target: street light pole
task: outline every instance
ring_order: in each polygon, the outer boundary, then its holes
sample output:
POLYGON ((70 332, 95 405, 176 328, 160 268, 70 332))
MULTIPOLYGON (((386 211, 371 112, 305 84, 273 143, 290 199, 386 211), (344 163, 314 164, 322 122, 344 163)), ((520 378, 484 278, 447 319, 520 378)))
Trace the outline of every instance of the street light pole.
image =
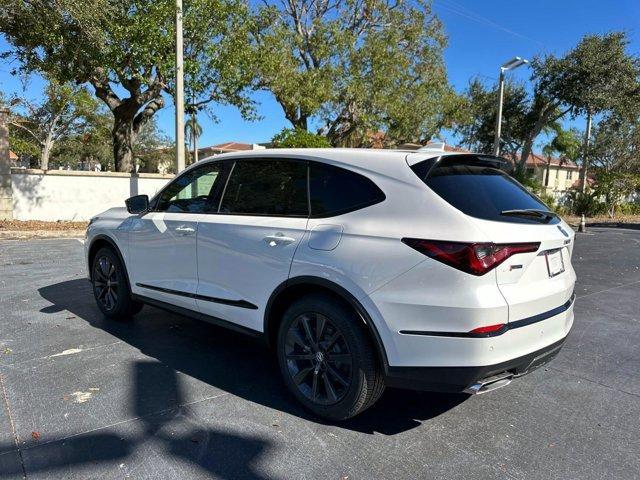
POLYGON ((175 127, 176 155, 177 173, 181 172, 185 167, 184 119, 184 83, 183 60, 183 19, 182 0, 176 0, 175 34, 176 56, 176 77, 175 96, 174 100, 175 106, 175 127))
POLYGON ((499 78, 499 83, 498 104, 496 118, 496 122, 494 138, 494 142, 493 155, 498 156, 500 152, 501 123, 502 123, 503 98, 504 94, 504 81, 505 77, 503 68, 501 68, 499 78))
POLYGON ((498 104, 496 118, 496 122, 494 138, 493 154, 497 156, 500 152, 501 125, 502 121, 503 100, 504 94, 505 72, 517 68, 522 65, 527 64, 528 60, 518 57, 514 57, 514 58, 502 65, 500 69, 499 81, 498 104))

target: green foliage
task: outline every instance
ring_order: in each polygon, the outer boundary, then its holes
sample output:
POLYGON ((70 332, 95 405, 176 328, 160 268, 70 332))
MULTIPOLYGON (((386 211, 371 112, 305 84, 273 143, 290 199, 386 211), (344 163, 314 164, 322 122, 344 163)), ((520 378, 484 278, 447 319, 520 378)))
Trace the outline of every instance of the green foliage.
MULTIPOLYGON (((35 0, 27 2, 20 0, 5 0, 0 6, 0 29, 12 48, 8 54, 18 58, 21 71, 43 73, 61 83, 72 81, 78 84, 90 83, 98 96, 112 112, 114 117, 113 139, 115 162, 118 169, 128 172, 132 167, 132 148, 139 130, 165 103, 163 92, 172 93, 175 64, 174 44, 175 24, 175 3, 171 1, 141 0, 35 0)), ((190 109, 202 109, 211 102, 228 103, 239 107, 244 116, 253 116, 253 105, 245 91, 252 79, 253 50, 248 48, 251 25, 247 4, 239 0, 192 0, 184 7, 185 53, 185 88, 190 109)))
MULTIPOLYGON (((133 146, 135 162, 139 167, 139 172, 158 172, 159 167, 163 166, 171 165, 171 168, 167 168, 167 171, 175 172, 175 144, 158 125, 156 119, 152 117, 142 128, 133 146)), ((184 156, 188 156, 187 151, 184 156)))
POLYGON ((38 167, 39 165, 41 150, 40 146, 32 136, 22 129, 16 127, 16 126, 9 124, 9 144, 10 150, 14 152, 20 159, 29 161, 31 167, 38 167))
POLYGON ((513 178, 515 179, 533 193, 537 195, 541 193, 543 189, 542 185, 536 176, 532 173, 526 171, 520 170, 515 170, 512 174, 513 178))
POLYGON ((441 22, 432 14, 430 2, 421 0, 415 2, 378 0, 358 1, 291 0, 260 8, 257 16, 260 33, 256 36, 259 54, 259 87, 273 93, 294 128, 308 129, 310 118, 319 119, 323 125, 322 131, 334 146, 342 145, 359 146, 366 145, 372 132, 385 131, 387 143, 423 142, 431 138, 440 128, 449 124, 457 106, 457 98, 447 81, 442 53, 446 42, 441 22))
POLYGON ((92 165, 100 164, 103 171, 114 170, 113 157, 113 149, 111 137, 111 124, 113 120, 111 113, 102 109, 100 113, 94 117, 92 121, 82 132, 62 138, 56 145, 52 152, 51 164, 64 167, 68 166, 74 169, 85 163, 92 165))
POLYGON ((576 130, 566 130, 560 127, 556 130, 556 134, 551 141, 543 150, 545 155, 560 154, 561 159, 575 162, 578 158, 580 156, 582 143, 579 134, 576 130))
POLYGON ((304 129, 298 128, 287 129, 285 128, 273 137, 271 141, 274 148, 320 148, 331 147, 331 145, 327 138, 321 135, 311 133, 304 129))
MULTIPOLYGON (((627 172, 640 173, 640 111, 636 114, 622 115, 613 113, 604 117, 595 128, 594 139, 589 156, 591 164, 606 171, 627 172)), ((640 101, 637 108, 640 110, 640 101)))
MULTIPOLYGON (((503 113, 503 133, 500 150, 510 154, 520 152, 519 170, 523 168, 537 138, 543 132, 559 131, 558 121, 567 114, 574 116, 588 113, 621 112, 626 113, 640 103, 640 63, 638 58, 627 53, 628 40, 624 33, 615 32, 603 35, 587 35, 571 50, 561 57, 551 55, 537 56, 531 63, 533 73, 531 79, 533 83, 532 94, 528 95, 524 87, 507 82, 505 90, 505 103, 503 113)), ((463 143, 473 146, 482 151, 489 152, 495 126, 495 114, 497 101, 495 88, 488 89, 474 80, 465 95, 473 113, 458 125, 457 132, 463 136, 463 143)), ((559 138, 557 146, 571 158, 576 156, 574 139, 567 134, 559 138)))
POLYGON ((640 215, 640 202, 634 203, 625 203, 619 204, 616 208, 616 213, 623 215, 640 215))
POLYGON ((198 121, 196 116, 190 116, 185 123, 185 135, 189 143, 192 143, 198 139, 202 135, 203 131, 201 126, 198 121))
POLYGON ((626 173, 599 171, 596 176, 596 183, 593 192, 594 197, 598 198, 603 204, 609 216, 613 217, 618 206, 623 203, 633 192, 640 190, 640 175, 626 173))
POLYGON ((38 103, 16 97, 12 103, 14 107, 10 120, 13 141, 12 146, 16 148, 15 152, 29 156, 38 154, 40 158, 40 168, 47 169, 51 151, 57 142, 66 137, 81 134, 96 118, 99 114, 98 103, 86 88, 68 84, 61 84, 55 81, 49 81, 45 89, 43 100, 38 103))
POLYGON ((634 213, 638 208, 638 204, 627 201, 633 193, 640 191, 640 175, 622 172, 615 172, 600 170, 596 173, 595 187, 583 193, 577 190, 569 191, 569 204, 573 214, 592 216, 606 213, 612 218, 618 213, 634 213))
MULTIPOLYGON (((474 151, 488 154, 493 152, 496 110, 498 95, 497 89, 485 87, 477 78, 470 82, 465 94, 468 115, 456 124, 455 130, 462 138, 462 143, 474 151)), ((507 81, 505 84, 503 102, 503 121, 501 139, 501 152, 506 155, 514 156, 522 148, 529 126, 527 117, 531 107, 531 99, 524 84, 507 81)))
POLYGON ((592 191, 582 192, 578 190, 571 190, 569 193, 569 203, 571 212, 577 215, 594 216, 604 213, 606 209, 604 205, 592 191))
POLYGON ((539 91, 546 96, 570 107, 573 115, 625 109, 636 101, 639 95, 638 86, 640 71, 640 60, 626 52, 629 42, 625 32, 613 32, 602 35, 585 35, 576 47, 561 58, 550 55, 536 58, 532 64, 539 91))

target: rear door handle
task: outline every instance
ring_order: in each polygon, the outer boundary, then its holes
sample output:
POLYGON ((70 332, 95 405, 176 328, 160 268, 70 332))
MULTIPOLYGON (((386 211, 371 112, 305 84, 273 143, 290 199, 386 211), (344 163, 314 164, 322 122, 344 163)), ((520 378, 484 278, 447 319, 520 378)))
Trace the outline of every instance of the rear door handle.
POLYGON ((284 245, 294 243, 297 239, 290 237, 288 237, 281 233, 277 234, 264 237, 264 241, 270 246, 274 247, 278 245, 284 245))
POLYGON ((175 232, 176 232, 181 235, 191 235, 195 234, 196 230, 192 227, 191 227, 183 225, 175 228, 175 232))

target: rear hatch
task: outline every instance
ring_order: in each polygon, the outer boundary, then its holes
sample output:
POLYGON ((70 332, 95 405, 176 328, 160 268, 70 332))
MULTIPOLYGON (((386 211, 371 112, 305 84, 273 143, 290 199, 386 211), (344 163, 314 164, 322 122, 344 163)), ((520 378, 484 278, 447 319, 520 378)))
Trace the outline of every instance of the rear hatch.
MULTIPOLYGON (((575 274, 571 265, 574 232, 537 197, 531 193, 509 175, 510 163, 495 156, 465 155, 444 155, 420 161, 408 157, 407 161, 413 170, 429 188, 462 213, 496 245, 523 245, 538 244, 534 251, 512 254, 495 267, 497 284, 509 307, 509 322, 515 321, 558 310, 571 300, 575 282, 575 274)), ((452 241, 467 239, 448 239, 452 241)))

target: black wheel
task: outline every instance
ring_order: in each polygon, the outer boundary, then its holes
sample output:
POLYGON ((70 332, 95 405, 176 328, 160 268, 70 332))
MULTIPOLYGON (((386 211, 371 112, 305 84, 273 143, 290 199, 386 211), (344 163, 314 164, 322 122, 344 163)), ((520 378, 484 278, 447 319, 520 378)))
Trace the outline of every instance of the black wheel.
POLYGON ((121 320, 128 319, 141 310, 143 304, 132 300, 127 277, 123 266, 118 255, 110 248, 106 247, 99 250, 94 258, 91 274, 94 295, 97 304, 102 313, 109 318, 121 320))
POLYGON ((308 409, 318 415, 331 420, 343 420, 356 415, 375 403, 384 390, 382 373, 377 361, 374 349, 361 321, 351 309, 327 295, 313 294, 296 301, 285 313, 279 330, 277 349, 280 368, 286 385, 298 400, 308 409))

